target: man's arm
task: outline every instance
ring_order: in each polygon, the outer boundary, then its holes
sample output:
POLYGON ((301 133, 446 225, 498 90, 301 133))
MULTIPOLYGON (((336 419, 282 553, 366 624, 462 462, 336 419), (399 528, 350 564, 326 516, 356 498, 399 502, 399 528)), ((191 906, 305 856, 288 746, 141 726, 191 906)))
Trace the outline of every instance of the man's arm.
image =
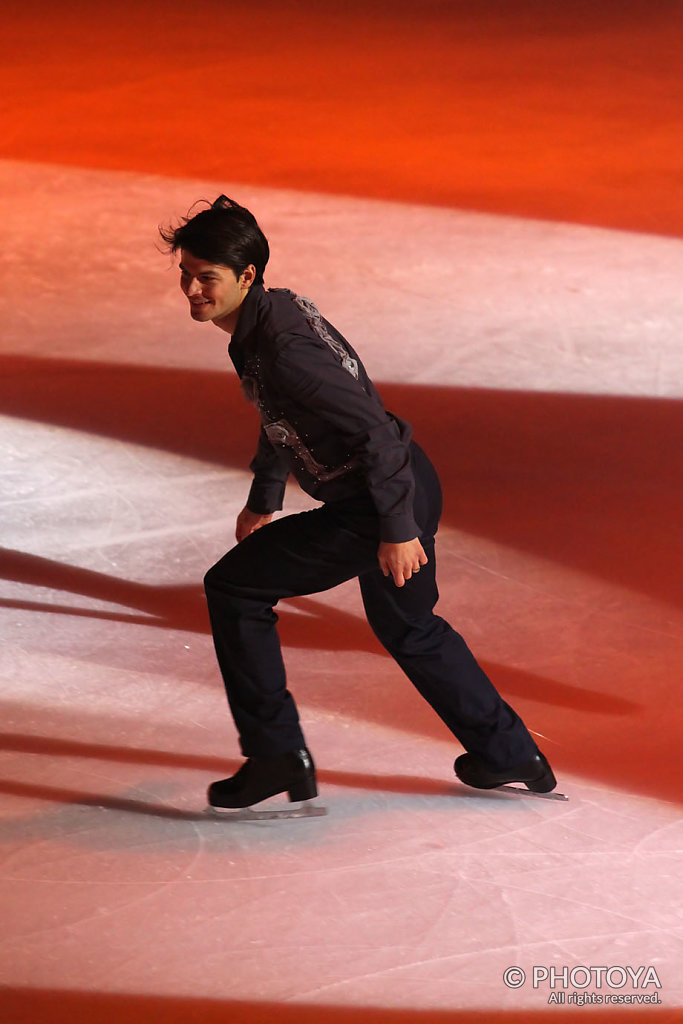
POLYGON ((403 431, 398 422, 386 412, 379 397, 366 391, 361 382, 349 373, 326 347, 310 343, 307 339, 294 338, 278 355, 272 371, 277 384, 286 395, 311 417, 339 438, 341 448, 357 458, 379 516, 381 541, 396 543, 412 540, 420 534, 413 515, 414 483, 409 450, 410 431, 403 431))
POLYGON ((254 475, 245 509, 252 514, 263 518, 282 508, 289 469, 283 458, 268 440, 263 429, 260 429, 257 451, 249 466, 254 475))
POLYGON ((409 437, 385 410, 378 399, 371 394, 324 349, 295 341, 278 355, 277 371, 283 390, 304 408, 344 438, 350 451, 357 456, 379 516, 381 545, 378 551, 378 558, 384 575, 392 575, 397 586, 402 586, 427 560, 418 538, 419 532, 413 516, 414 483, 408 445, 409 437))

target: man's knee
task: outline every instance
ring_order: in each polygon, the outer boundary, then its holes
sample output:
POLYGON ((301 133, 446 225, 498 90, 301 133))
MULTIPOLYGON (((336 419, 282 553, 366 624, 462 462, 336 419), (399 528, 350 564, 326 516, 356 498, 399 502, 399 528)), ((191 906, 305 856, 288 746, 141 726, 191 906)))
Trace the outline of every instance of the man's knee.
POLYGON ((218 571, 220 563, 216 563, 208 569, 204 576, 203 582, 205 591, 208 593, 216 588, 219 582, 219 571, 218 571))
POLYGON ((422 656, 437 653, 440 649, 446 634, 454 633, 445 621, 429 611, 418 616, 392 617, 368 616, 369 623, 376 637, 387 651, 395 658, 422 656))
POLYGON ((375 636, 386 650, 390 652, 400 648, 411 628, 407 622, 399 618, 378 614, 372 609, 366 607, 366 618, 375 636))
POLYGON ((257 588, 241 566, 232 559, 229 552, 204 574, 204 587, 209 608, 222 618, 259 617, 264 615, 270 619, 274 615, 272 608, 278 599, 278 595, 257 588))
POLYGON ((207 595, 219 592, 223 595, 239 595, 241 588, 240 582, 238 574, 230 571, 230 564, 229 555, 226 555, 216 563, 208 569, 204 576, 204 588, 207 595))

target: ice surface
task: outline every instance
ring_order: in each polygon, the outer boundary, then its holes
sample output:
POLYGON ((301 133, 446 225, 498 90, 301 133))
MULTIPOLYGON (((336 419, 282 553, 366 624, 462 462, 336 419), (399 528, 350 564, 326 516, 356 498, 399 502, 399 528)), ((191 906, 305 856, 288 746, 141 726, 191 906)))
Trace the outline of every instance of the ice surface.
MULTIPOLYGON (((679 745, 673 690, 681 665, 680 581, 673 558, 680 535, 679 429, 680 417, 683 242, 674 239, 397 204, 6 161, 0 178, 13 198, 4 213, 3 356, 3 578, 0 982, 30 989, 271 1004, 332 1008, 544 1010, 550 987, 506 988, 502 973, 509 966, 653 965, 660 979, 663 1009, 681 1006, 679 745), (155 225, 183 212, 197 196, 230 190, 259 213, 275 250, 269 283, 292 286, 315 299, 357 346, 390 404, 399 404, 436 457, 446 485, 446 511, 440 536, 441 604, 540 739, 570 799, 567 804, 465 790, 451 775, 457 746, 377 646, 364 622, 355 585, 283 606, 281 620, 289 672, 317 764, 327 817, 228 824, 205 815, 204 788, 240 762, 208 636, 201 586, 202 572, 230 545, 235 515, 243 503, 254 425, 225 360, 225 335, 188 321, 174 271, 155 249, 155 225), (61 262, 31 242, 31 223, 49 226, 61 262)), ((292 489, 287 509, 305 508, 307 499, 292 489)))

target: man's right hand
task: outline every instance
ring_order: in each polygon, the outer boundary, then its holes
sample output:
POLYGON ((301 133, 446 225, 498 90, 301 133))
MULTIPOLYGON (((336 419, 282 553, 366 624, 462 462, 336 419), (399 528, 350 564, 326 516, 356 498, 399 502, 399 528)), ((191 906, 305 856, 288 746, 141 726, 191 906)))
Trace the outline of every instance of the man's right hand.
POLYGON ((252 533, 271 522, 272 518, 272 514, 262 514, 254 513, 246 507, 238 515, 236 523, 236 538, 238 543, 242 541, 252 533))

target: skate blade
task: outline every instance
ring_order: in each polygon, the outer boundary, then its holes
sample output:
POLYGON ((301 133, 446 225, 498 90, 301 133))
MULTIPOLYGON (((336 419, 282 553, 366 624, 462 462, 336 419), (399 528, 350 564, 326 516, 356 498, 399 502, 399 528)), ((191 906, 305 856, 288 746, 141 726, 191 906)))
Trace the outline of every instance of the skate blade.
POLYGON ((324 806, 312 804, 304 804, 297 807, 285 807, 257 809, 250 807, 233 809, 208 806, 207 811, 208 815, 224 821, 235 822, 243 822, 273 820, 293 818, 305 818, 323 816, 327 814, 327 810, 324 806))
POLYGON ((523 796, 530 797, 553 800, 568 801, 569 797, 563 793, 553 792, 537 792, 530 790, 525 787, 510 785, 505 785, 496 787, 491 791, 498 792, 508 792, 523 796))

